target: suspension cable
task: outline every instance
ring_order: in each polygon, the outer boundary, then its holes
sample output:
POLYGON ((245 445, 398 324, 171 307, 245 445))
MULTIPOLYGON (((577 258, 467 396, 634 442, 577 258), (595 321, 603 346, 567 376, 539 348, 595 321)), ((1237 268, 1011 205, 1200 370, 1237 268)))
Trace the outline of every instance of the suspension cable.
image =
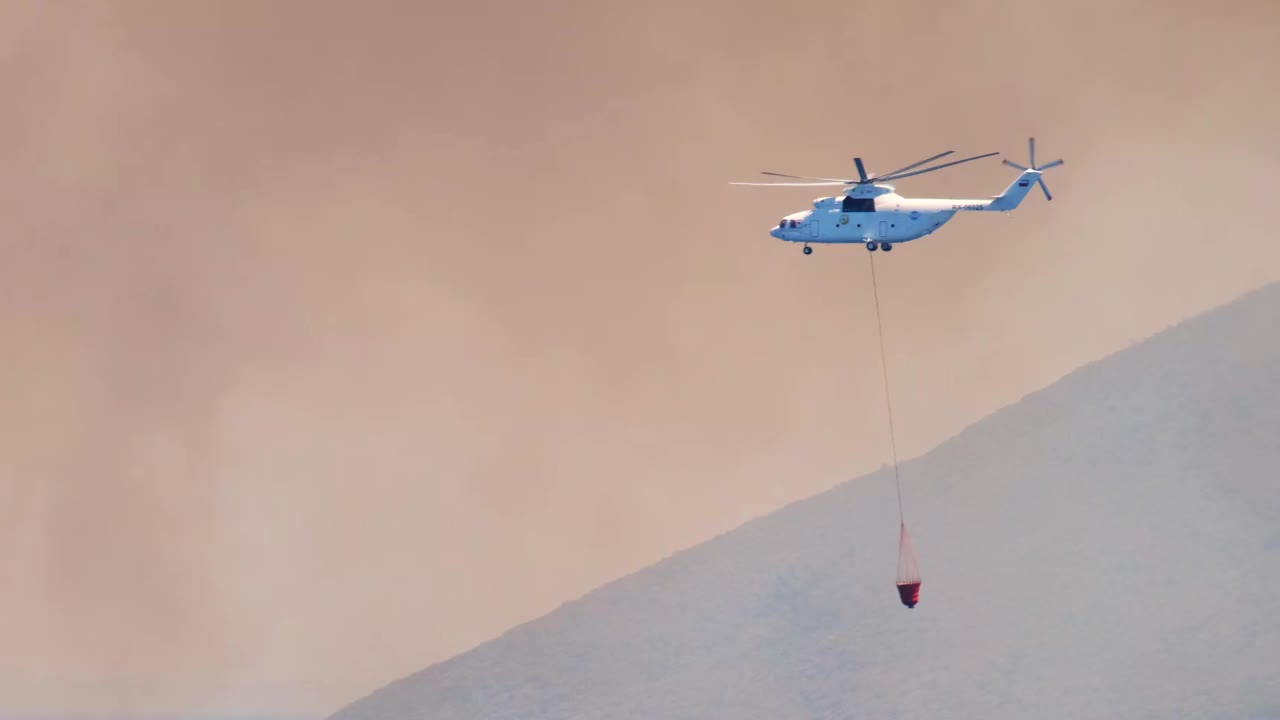
POLYGON ((898 502, 900 521, 901 526, 905 524, 896 446, 896 439, 888 373, 880 306, 874 260, 874 253, 868 253, 875 301, 878 334, 883 375, 888 422, 893 461, 893 469, 898 502))

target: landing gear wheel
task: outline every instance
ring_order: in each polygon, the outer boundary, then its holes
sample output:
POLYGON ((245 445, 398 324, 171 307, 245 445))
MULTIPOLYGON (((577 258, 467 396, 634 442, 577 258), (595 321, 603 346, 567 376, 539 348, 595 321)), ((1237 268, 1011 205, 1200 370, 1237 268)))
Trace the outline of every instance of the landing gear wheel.
POLYGON ((880 245, 880 249, 885 252, 891 251, 893 246, 887 242, 882 242, 880 245))
POLYGON ((813 251, 812 248, 806 245, 803 249, 803 253, 806 255, 810 255, 813 251))
POLYGON ((873 241, 866 242, 866 247, 868 251, 875 251, 877 248, 877 243, 873 241))

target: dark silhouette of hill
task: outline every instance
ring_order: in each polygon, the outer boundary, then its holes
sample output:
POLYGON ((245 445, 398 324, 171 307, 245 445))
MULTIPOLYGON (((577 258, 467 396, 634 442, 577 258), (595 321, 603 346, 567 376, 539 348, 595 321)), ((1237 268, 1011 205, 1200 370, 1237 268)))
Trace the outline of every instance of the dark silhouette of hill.
POLYGON ((926 455, 902 465, 903 491, 924 580, 921 604, 912 611, 900 606, 893 586, 898 531, 892 474, 886 469, 777 511, 608 585, 457 657, 393 683, 337 713, 337 720, 616 718, 767 720, 821 718, 1280 718, 1280 396, 1280 285, 1274 284, 1086 367, 973 425, 926 455))

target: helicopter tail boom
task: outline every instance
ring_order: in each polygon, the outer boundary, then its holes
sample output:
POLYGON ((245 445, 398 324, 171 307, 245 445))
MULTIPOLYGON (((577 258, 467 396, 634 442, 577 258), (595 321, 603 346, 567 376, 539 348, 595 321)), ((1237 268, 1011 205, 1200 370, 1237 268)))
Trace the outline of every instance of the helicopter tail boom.
POLYGON ((1018 207, 1034 185, 1040 180, 1041 171, 1034 169, 1026 169, 999 195, 994 197, 985 209, 991 211, 1010 211, 1018 207))

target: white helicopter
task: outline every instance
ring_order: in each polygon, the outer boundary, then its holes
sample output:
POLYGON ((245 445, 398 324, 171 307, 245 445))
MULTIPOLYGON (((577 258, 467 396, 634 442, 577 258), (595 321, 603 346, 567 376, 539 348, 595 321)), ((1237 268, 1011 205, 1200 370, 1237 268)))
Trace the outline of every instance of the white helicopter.
POLYGON ((803 253, 812 254, 811 244, 841 244, 864 243, 869 251, 890 251, 896 244, 910 241, 932 234, 960 211, 1011 211, 1018 206, 1030 190, 1031 183, 1038 183, 1048 200, 1053 200, 1041 176, 1042 171, 1063 164, 1062 158, 1038 167, 1035 163, 1035 140, 1030 137, 1030 167, 1025 167, 1005 159, 1003 163, 1022 172, 1001 194, 988 199, 933 199, 905 198, 897 194, 893 186, 880 183, 926 173, 999 154, 993 152, 922 169, 915 169, 954 153, 948 151, 888 173, 868 178, 861 158, 853 158, 860 178, 856 179, 815 178, 767 172, 761 174, 816 182, 755 183, 735 182, 731 185, 785 187, 846 186, 843 197, 823 197, 814 201, 812 209, 789 214, 769 234, 784 241, 804 243, 803 253))

